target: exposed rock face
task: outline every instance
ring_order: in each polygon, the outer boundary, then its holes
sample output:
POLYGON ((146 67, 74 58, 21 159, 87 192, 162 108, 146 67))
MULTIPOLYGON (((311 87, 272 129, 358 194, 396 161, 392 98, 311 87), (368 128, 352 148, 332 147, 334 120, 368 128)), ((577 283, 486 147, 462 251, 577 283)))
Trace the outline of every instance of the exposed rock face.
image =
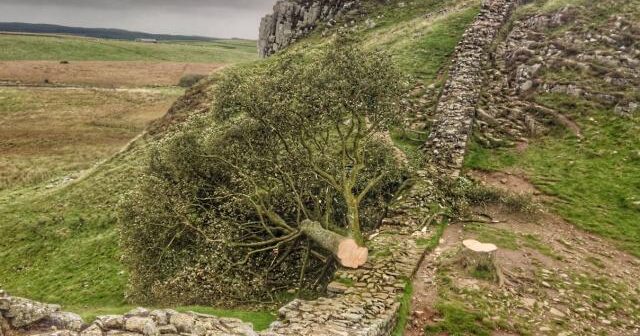
POLYGON ((357 14, 358 1, 348 0, 320 0, 316 1, 306 0, 279 0, 274 7, 273 13, 266 16, 262 19, 260 27, 258 45, 258 52, 261 57, 267 57, 280 50, 284 49, 299 38, 307 34, 322 23, 332 25, 337 18, 345 14, 357 14))
POLYGON ((640 39, 640 27, 637 22, 620 15, 611 15, 608 20, 597 27, 592 27, 584 8, 568 6, 549 13, 533 14, 516 20, 504 40, 497 44, 491 63, 486 69, 487 77, 481 106, 477 111, 475 123, 475 135, 481 145, 487 147, 510 146, 515 142, 526 145, 529 137, 549 132, 555 124, 564 127, 578 138, 582 138, 580 126, 568 116, 540 103, 536 98, 549 93, 579 98, 608 110, 623 118, 633 117, 640 111, 640 102, 632 92, 640 85, 640 50, 637 43, 640 39), (581 81, 548 75, 565 71, 580 73, 581 81), (565 29, 565 33, 558 35, 548 34, 549 29, 565 29))
POLYGON ((60 311, 60 306, 56 305, 46 304, 22 298, 12 297, 0 290, 0 329, 4 329, 5 333, 12 329, 14 330, 28 328, 36 324, 74 331, 80 331, 85 323, 81 317, 73 313, 65 312, 60 311))

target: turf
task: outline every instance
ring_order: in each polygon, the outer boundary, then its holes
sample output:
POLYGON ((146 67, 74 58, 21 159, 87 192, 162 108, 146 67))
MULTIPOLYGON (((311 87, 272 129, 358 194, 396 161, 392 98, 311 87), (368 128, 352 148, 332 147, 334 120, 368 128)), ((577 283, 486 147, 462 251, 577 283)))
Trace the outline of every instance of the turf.
POLYGON ((447 335, 463 336, 463 335, 486 336, 492 335, 490 330, 491 329, 482 324, 482 315, 474 312, 470 311, 461 305, 448 302, 441 302, 435 307, 442 316, 442 321, 441 321, 434 325, 428 326, 425 329, 425 335, 440 335, 446 332, 447 335))
MULTIPOLYGON (((124 312, 131 308, 125 299, 127 275, 119 261, 116 209, 123 192, 131 189, 141 172, 146 155, 145 143, 141 140, 128 152, 121 154, 81 176, 78 181, 48 189, 45 184, 15 185, 9 190, 0 191, 0 261, 0 286, 14 294, 49 302, 61 303, 89 318, 98 314, 124 312)), ((377 27, 362 33, 363 43, 373 48, 389 48, 406 72, 428 82, 438 80, 466 26, 476 15, 479 1, 448 1, 420 0, 385 12, 377 27), (460 8, 422 23, 417 30, 411 27, 415 22, 422 20, 425 13, 456 4, 464 4, 460 8)), ((143 44, 132 42, 96 40, 83 38, 0 35, 0 60, 103 60, 107 61, 136 60, 227 63, 256 59, 253 42, 231 41, 216 43, 175 43, 143 44)), ((205 312, 228 316, 237 316, 255 323, 259 330, 274 318, 269 312, 256 313, 212 310, 208 307, 205 312)), ((312 39, 293 46, 306 52, 323 43, 312 39)), ((417 144, 401 139, 406 150, 417 154, 417 144)), ((409 291, 404 297, 406 307, 411 296, 409 291)))
POLYGON ((163 42, 158 44, 66 36, 0 34, 0 60, 5 61, 13 60, 92 61, 161 61, 215 63, 234 63, 253 60, 257 59, 255 41, 241 40, 223 40, 211 42, 163 42))
POLYGON ((472 149, 466 163, 468 168, 490 170, 521 169, 527 173, 535 185, 547 194, 555 197, 552 207, 567 220, 588 231, 609 238, 631 253, 640 256, 640 226, 638 220, 640 216, 640 176, 640 117, 622 118, 612 111, 579 98, 557 94, 546 94, 537 98, 539 102, 573 117, 582 129, 584 139, 580 140, 562 131, 558 131, 552 135, 538 139, 523 153, 518 153, 513 149, 487 150, 476 145, 472 149))

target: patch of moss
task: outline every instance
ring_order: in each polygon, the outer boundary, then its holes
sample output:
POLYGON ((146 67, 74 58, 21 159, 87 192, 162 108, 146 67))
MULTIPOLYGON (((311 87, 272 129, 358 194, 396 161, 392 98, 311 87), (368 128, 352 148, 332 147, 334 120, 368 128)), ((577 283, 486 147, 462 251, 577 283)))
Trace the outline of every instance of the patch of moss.
POLYGON ((396 326, 393 331, 391 335, 394 336, 400 336, 404 335, 404 331, 406 327, 408 321, 411 308, 411 303, 413 292, 413 287, 411 281, 407 280, 404 288, 403 295, 400 300, 400 308, 398 314, 398 318, 396 326))

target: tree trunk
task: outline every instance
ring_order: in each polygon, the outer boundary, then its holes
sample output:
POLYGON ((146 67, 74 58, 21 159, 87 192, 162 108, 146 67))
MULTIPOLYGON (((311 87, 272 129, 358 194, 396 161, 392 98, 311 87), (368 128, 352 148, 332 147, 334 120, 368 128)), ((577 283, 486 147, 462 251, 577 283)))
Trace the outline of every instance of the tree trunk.
POLYGON ((300 229, 303 233, 326 250, 331 252, 335 255, 342 266, 350 268, 358 268, 366 263, 368 256, 368 248, 359 246, 356 240, 338 234, 332 231, 323 228, 320 223, 306 220, 301 223, 300 229))
POLYGON ((351 190, 350 192, 345 194, 345 198, 347 205, 347 218, 350 232, 353 239, 360 245, 364 244, 364 241, 361 230, 360 223, 359 207, 358 200, 354 196, 350 194, 351 190))

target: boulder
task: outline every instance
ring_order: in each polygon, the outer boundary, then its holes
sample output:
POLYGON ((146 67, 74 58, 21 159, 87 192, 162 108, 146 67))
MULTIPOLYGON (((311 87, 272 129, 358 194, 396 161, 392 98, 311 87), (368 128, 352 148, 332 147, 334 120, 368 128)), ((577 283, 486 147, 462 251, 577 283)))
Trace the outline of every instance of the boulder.
POLYGON ((125 322, 125 330, 128 331, 142 334, 146 336, 157 336, 160 334, 158 330, 157 326, 153 319, 150 317, 133 316, 126 319, 125 322))
POLYGON ((102 330, 98 325, 94 323, 87 328, 82 331, 81 332, 79 336, 103 336, 103 334, 104 334, 102 330))
POLYGON ((170 324, 174 325, 180 333, 191 333, 194 327, 195 323, 195 319, 192 315, 181 313, 172 314, 170 318, 170 324))
POLYGON ((124 317, 120 315, 106 315, 102 316, 97 316, 95 323, 99 325, 103 330, 116 330, 124 328, 124 317))
POLYGON ((161 335, 172 334, 178 334, 177 328, 173 325, 169 324, 167 325, 166 325, 158 327, 159 332, 161 335))
POLYGON ((54 312, 46 319, 51 325, 56 327, 59 329, 63 329, 77 332, 81 331, 85 323, 82 318, 78 315, 70 312, 54 312))
POLYGON ((11 327, 18 329, 23 328, 49 317, 52 313, 60 311, 60 306, 41 303, 26 299, 7 296, 0 297, 0 311, 2 311, 5 318, 9 320, 11 327))
POLYGON ((169 323, 169 315, 167 311, 163 310, 154 310, 148 315, 153 318, 157 325, 161 326, 166 325, 169 323))
POLYGON ((140 307, 138 307, 130 311, 125 314, 126 317, 137 316, 144 317, 148 317, 150 313, 146 308, 140 307))

